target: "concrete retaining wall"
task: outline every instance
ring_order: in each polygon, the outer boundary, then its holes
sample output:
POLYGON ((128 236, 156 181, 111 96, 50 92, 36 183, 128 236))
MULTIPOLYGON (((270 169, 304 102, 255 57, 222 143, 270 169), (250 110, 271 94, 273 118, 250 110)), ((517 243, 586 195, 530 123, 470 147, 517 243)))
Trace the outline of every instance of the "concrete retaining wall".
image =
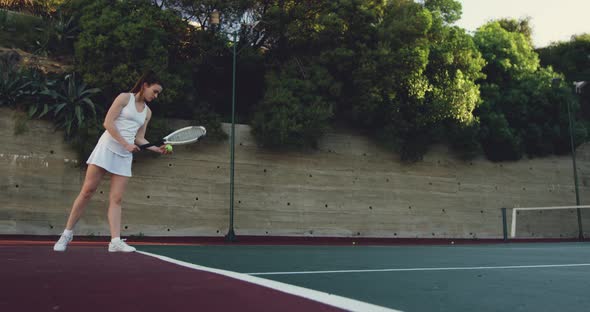
MULTIPOLYGON (((401 163, 398 156, 381 148, 365 137, 352 132, 333 131, 322 140, 319 150, 308 152, 275 152, 257 147, 246 125, 238 125, 236 129, 235 174, 235 230, 237 235, 404 237, 437 238, 501 238, 503 234, 501 207, 562 206, 575 204, 571 156, 558 156, 514 162, 492 163, 482 158, 467 162, 457 159, 444 146, 437 146, 428 153, 421 162, 410 164, 401 163)), ((123 208, 123 235, 170 236, 221 236, 227 233, 230 207, 229 142, 205 141, 188 146, 177 147, 172 156, 159 156, 144 152, 136 157, 123 208)), ((85 172, 75 160, 77 155, 62 139, 62 133, 53 131, 52 123, 35 120, 26 122, 26 132, 14 135, 17 112, 3 108, 0 112, 0 143, 3 148, 0 154, 0 234, 59 234, 63 229, 70 207, 80 188, 85 172)), ((578 229, 575 210, 567 211, 529 213, 518 219, 518 232, 520 237, 576 237, 578 229)), ((77 233, 88 235, 109 235, 106 217, 109 182, 105 179, 77 227, 77 233)), ((582 205, 589 194, 587 182, 590 177, 590 148, 586 144, 577 150, 582 205)), ((590 227, 590 209, 582 212, 587 233, 590 227)))

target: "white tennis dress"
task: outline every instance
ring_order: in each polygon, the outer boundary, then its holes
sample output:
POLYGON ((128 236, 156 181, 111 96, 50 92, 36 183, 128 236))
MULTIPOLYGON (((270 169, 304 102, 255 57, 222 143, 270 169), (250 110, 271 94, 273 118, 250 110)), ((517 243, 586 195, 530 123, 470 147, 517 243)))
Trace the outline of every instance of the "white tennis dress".
MULTIPOLYGON (((129 152, 119 142, 114 139, 107 130, 102 135, 86 163, 96 165, 104 169, 113 174, 130 177, 132 176, 131 170, 133 157, 133 153, 129 152)), ((134 94, 130 93, 130 98, 128 103, 122 110, 120 114, 115 121, 115 125, 122 137, 130 144, 134 144, 135 138, 138 130, 145 122, 148 107, 144 103, 144 109, 139 113, 136 108, 134 94)))

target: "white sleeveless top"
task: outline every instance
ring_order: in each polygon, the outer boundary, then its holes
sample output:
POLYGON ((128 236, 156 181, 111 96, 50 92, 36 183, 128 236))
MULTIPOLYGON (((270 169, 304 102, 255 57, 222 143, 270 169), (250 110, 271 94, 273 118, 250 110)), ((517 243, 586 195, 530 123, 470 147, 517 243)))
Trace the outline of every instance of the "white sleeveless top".
MULTIPOLYGON (((133 144, 138 130, 145 122, 148 107, 145 103, 142 112, 138 112, 135 103, 135 97, 133 93, 130 93, 130 97, 129 102, 125 105, 120 114, 115 121, 115 125, 120 134, 129 144, 133 144)), ((133 154, 125 149, 124 146, 114 139, 108 131, 105 131, 99 140, 99 143, 105 144, 106 148, 114 153, 124 157, 131 157, 133 154)))

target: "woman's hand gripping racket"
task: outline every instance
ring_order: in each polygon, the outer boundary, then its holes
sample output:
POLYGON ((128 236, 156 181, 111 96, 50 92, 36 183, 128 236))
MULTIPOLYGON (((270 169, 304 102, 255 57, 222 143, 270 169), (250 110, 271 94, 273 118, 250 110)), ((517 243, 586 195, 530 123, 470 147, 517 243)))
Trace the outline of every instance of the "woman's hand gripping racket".
POLYGON ((206 129, 202 126, 189 126, 175 131, 166 136, 162 140, 152 143, 144 144, 138 147, 142 150, 152 146, 171 145, 181 145, 193 143, 206 134, 206 129))

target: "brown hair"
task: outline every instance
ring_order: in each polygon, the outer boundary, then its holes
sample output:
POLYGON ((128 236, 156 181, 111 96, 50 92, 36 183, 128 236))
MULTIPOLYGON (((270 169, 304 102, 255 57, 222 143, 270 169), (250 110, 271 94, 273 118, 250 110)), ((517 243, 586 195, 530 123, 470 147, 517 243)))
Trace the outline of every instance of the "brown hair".
POLYGON ((137 93, 141 91, 142 89, 143 84, 146 83, 149 85, 156 84, 158 84, 162 86, 162 83, 154 71, 150 70, 148 70, 143 74, 130 91, 132 93, 137 93))

